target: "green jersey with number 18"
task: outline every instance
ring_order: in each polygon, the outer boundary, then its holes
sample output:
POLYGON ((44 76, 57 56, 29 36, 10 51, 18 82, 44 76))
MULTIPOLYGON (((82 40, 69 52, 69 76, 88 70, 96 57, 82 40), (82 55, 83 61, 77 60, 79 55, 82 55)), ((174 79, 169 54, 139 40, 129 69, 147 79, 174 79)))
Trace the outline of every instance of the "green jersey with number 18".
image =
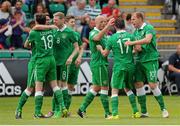
POLYGON ((32 30, 29 35, 29 39, 27 40, 31 43, 34 43, 34 45, 36 49, 36 57, 41 58, 41 57, 52 56, 53 54, 53 46, 54 32, 56 31, 52 30, 44 30, 42 31, 32 30))

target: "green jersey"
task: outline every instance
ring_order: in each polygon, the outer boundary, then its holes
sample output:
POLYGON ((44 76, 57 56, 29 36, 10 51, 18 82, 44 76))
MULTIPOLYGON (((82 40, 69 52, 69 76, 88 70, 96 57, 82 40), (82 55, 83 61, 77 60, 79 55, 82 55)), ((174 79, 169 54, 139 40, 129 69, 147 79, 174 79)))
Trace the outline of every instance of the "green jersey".
MULTIPOLYGON (((82 41, 80 35, 80 33, 78 32, 74 32, 77 39, 78 45, 79 46, 83 45, 82 44, 82 41)), ((73 61, 74 63, 77 58, 79 54, 80 53, 76 54, 74 58, 73 57, 73 61)), ((74 50, 74 45, 73 48, 72 50, 74 50)))
POLYGON ((93 40, 93 38, 100 32, 96 27, 90 32, 89 39, 91 54, 91 60, 90 65, 91 67, 103 65, 108 65, 108 61, 106 56, 105 58, 101 53, 101 52, 97 50, 96 46, 99 45, 101 45, 103 49, 105 48, 107 40, 107 38, 104 34, 103 39, 102 37, 100 41, 97 41, 99 42, 93 40))
POLYGON ((35 51, 36 55, 33 56, 33 58, 38 57, 36 58, 40 58, 48 56, 52 56, 53 54, 53 41, 54 35, 53 37, 54 31, 55 30, 44 30, 42 31, 32 30, 29 35, 28 43, 29 42, 33 44, 34 44, 35 51))
POLYGON ((138 52, 137 56, 137 60, 141 62, 145 62, 155 60, 159 59, 158 58, 159 54, 157 50, 156 37, 156 33, 154 27, 152 25, 144 23, 141 27, 141 28, 135 30, 134 35, 136 40, 144 39, 147 34, 151 34, 153 36, 151 42, 149 44, 145 44, 141 45, 142 51, 140 52, 138 52))
POLYGON ((77 37, 75 35, 74 31, 69 28, 65 26, 61 29, 58 29, 55 35, 54 53, 55 58, 56 62, 57 65, 61 65, 65 64, 66 61, 71 54, 73 49, 72 47, 75 42, 77 42, 77 37))
POLYGON ((124 43, 127 41, 134 41, 134 36, 129 33, 123 30, 119 31, 118 31, 109 38, 108 41, 106 48, 108 50, 112 50, 114 58, 114 68, 120 68, 121 70, 126 68, 127 64, 132 64, 134 63, 133 59, 133 55, 132 50, 133 52, 133 46, 126 46, 124 43))

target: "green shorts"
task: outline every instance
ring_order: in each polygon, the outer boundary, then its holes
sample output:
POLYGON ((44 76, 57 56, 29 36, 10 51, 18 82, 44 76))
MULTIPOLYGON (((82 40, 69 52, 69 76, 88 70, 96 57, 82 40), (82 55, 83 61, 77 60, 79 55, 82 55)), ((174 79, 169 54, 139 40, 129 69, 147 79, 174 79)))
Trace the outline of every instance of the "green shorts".
POLYGON ((68 77, 68 84, 76 85, 77 83, 79 71, 80 67, 79 66, 77 67, 74 63, 70 65, 68 77))
POLYGON ((35 71, 35 79, 36 81, 45 82, 46 79, 47 82, 52 81, 57 79, 56 74, 56 65, 55 61, 54 56, 50 56, 46 57, 39 58, 36 60, 35 71))
POLYGON ((108 67, 105 65, 100 65, 102 66, 91 67, 92 77, 92 82, 94 85, 101 86, 109 86, 108 70, 108 67))
POLYGON ((28 87, 32 88, 35 87, 35 82, 34 78, 35 72, 35 61, 29 61, 28 66, 28 73, 27 86, 28 87))
POLYGON ((135 66, 133 65, 129 65, 131 66, 126 66, 128 67, 122 70, 123 69, 113 69, 113 71, 111 83, 111 87, 117 89, 125 89, 123 88, 133 89, 134 87, 134 78, 135 66))
POLYGON ((136 72, 135 76, 136 82, 143 82, 147 81, 149 83, 156 83, 157 81, 157 75, 158 67, 159 65, 157 60, 153 60, 155 61, 142 62, 144 63, 140 62, 136 62, 136 72))
POLYGON ((67 82, 68 78, 69 67, 64 64, 65 65, 60 65, 56 66, 57 76, 57 80, 64 81, 62 82, 67 82))

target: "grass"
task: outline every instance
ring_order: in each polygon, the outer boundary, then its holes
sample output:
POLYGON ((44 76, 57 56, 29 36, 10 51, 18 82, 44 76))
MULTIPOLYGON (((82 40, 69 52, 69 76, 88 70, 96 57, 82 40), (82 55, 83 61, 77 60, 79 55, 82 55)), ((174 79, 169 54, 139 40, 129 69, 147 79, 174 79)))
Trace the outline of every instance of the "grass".
MULTIPOLYGON (((33 117, 34 105, 34 101, 33 97, 30 97, 27 102, 23 109, 23 119, 19 120, 15 120, 14 114, 16 107, 18 99, 17 97, 6 97, 8 98, 2 97, 0 99, 0 125, 54 125, 156 125, 180 125, 180 102, 179 97, 175 96, 166 96, 164 97, 168 110, 170 114, 170 118, 162 118, 161 116, 161 112, 157 103, 155 100, 152 96, 148 96, 147 99, 148 111, 150 116, 149 118, 145 118, 135 119, 131 118, 131 110, 128 99, 126 96, 120 96, 119 99, 119 111, 120 119, 118 120, 108 120, 104 119, 104 116, 102 106, 98 97, 95 98, 92 104, 88 107, 87 112, 88 118, 84 119, 79 118, 76 114, 76 112, 82 101, 83 97, 78 96, 74 96, 73 99, 72 105, 70 109, 72 114, 72 116, 68 118, 52 119, 51 118, 47 119, 34 119, 33 117)), ((43 106, 42 111, 43 113, 47 113, 51 108, 51 97, 45 97, 43 106)))

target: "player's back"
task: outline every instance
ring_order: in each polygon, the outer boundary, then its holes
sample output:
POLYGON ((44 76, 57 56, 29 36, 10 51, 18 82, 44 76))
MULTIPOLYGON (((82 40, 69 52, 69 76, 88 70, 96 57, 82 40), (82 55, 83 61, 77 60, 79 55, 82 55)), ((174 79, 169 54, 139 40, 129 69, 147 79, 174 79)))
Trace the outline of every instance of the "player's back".
POLYGON ((119 33, 119 31, 117 32, 109 38, 108 43, 108 47, 111 48, 114 56, 114 59, 115 65, 125 66, 124 65, 129 63, 130 64, 134 62, 133 59, 133 53, 132 55, 133 47, 131 46, 126 46, 125 43, 127 41, 133 41, 134 39, 133 35, 132 35, 125 31, 121 31, 119 33))
POLYGON ((30 36, 34 36, 34 42, 36 50, 36 57, 41 58, 41 57, 52 56, 53 54, 53 30, 42 30, 44 31, 40 30, 42 31, 33 30, 32 32, 31 30, 30 36))

